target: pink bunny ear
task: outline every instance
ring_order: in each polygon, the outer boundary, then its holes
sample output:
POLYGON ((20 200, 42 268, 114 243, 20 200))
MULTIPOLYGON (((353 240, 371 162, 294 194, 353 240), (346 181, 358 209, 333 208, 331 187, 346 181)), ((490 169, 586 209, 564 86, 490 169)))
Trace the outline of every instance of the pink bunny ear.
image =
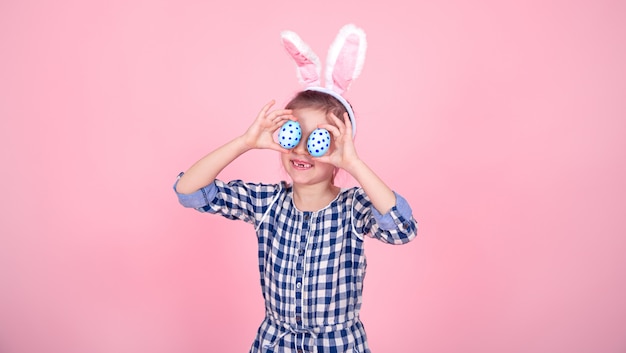
POLYGON ((365 32, 361 29, 352 24, 348 24, 341 29, 329 50, 326 62, 326 72, 325 83, 327 88, 341 94, 347 91, 352 81, 360 75, 364 63, 367 46, 365 32))
POLYGON ((299 82, 307 87, 314 86, 320 86, 321 78, 320 79, 321 67, 321 63, 319 58, 307 44, 295 33, 291 31, 283 31, 281 34, 281 38, 284 46, 288 53, 294 60, 296 64, 299 82))

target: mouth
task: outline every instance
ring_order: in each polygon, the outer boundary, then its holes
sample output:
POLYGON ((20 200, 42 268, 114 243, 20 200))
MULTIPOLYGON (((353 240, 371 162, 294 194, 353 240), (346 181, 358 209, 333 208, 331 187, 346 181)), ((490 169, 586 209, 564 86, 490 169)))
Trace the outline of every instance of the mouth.
POLYGON ((294 168, 300 170, 305 170, 309 169, 313 167, 313 164, 309 163, 305 161, 297 160, 291 160, 291 163, 294 168))

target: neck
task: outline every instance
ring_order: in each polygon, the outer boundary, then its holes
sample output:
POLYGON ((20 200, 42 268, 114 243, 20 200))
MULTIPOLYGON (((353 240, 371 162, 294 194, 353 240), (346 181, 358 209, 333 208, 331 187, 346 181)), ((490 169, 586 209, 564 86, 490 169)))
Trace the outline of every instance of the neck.
POLYGON ((316 211, 325 207, 333 200, 334 200, 339 192, 340 188, 329 182, 328 184, 324 183, 309 185, 293 184, 293 197, 296 207, 302 211, 316 211))

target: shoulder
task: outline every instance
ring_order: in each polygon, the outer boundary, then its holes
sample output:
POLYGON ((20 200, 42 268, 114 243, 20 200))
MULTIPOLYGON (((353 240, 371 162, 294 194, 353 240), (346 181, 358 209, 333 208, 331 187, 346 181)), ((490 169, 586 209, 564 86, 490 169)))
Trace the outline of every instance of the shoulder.
POLYGON ((335 201, 339 204, 343 204, 353 208, 356 206, 359 207, 358 205, 368 204, 370 201, 363 189, 355 186, 356 187, 342 188, 335 201))
POLYGON ((361 187, 354 186, 349 188, 343 188, 340 193, 338 197, 339 199, 343 199, 350 202, 356 202, 360 203, 365 202, 369 202, 369 198, 365 192, 361 187))

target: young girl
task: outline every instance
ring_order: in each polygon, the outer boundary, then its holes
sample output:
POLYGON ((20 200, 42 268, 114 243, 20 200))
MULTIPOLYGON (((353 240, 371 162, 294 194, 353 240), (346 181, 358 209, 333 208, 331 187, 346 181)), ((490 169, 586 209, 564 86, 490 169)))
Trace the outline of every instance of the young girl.
POLYGON ((358 156, 353 141, 354 119, 351 107, 335 93, 324 89, 307 89, 300 92, 282 109, 272 110, 274 100, 265 105, 247 131, 205 156, 178 177, 174 188, 183 206, 253 224, 257 233, 260 281, 266 312, 250 351, 266 353, 275 352, 344 352, 369 353, 364 327, 359 318, 366 265, 363 240, 366 235, 390 244, 405 244, 415 237, 418 228, 407 201, 389 188, 358 156), (253 183, 236 180, 226 182, 216 179, 221 170, 242 154, 253 149, 270 149, 280 152, 282 165, 292 181, 273 184, 253 183), (326 155, 313 158, 307 148, 305 137, 292 149, 285 149, 274 140, 275 132, 289 119, 300 123, 303 138, 318 127, 330 131, 331 143, 326 155), (333 183, 338 169, 346 170, 361 186, 341 189, 333 183))

